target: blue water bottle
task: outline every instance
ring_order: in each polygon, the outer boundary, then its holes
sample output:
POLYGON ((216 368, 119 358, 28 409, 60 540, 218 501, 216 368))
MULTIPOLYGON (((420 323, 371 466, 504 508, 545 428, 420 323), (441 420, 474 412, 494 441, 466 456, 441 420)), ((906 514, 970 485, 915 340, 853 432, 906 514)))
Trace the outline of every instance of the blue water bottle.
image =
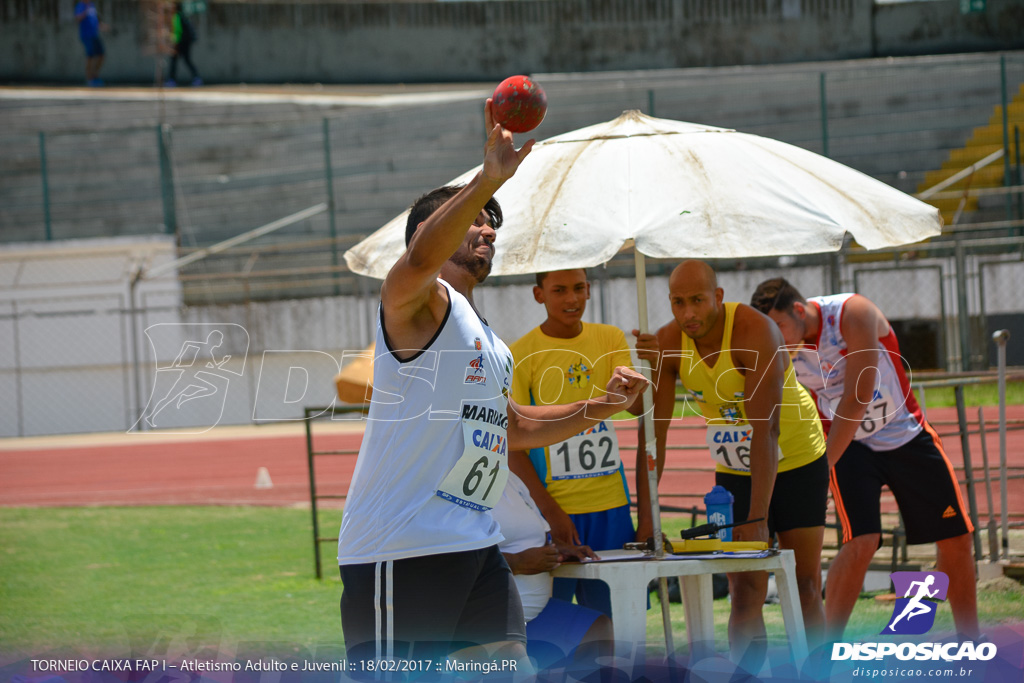
MULTIPOLYGON (((733 523, 733 505, 734 497, 728 490, 719 485, 715 485, 711 491, 705 495, 704 500, 707 511, 708 522, 721 525, 733 523)), ((732 541, 732 528, 720 530, 717 534, 718 538, 723 541, 732 541)))

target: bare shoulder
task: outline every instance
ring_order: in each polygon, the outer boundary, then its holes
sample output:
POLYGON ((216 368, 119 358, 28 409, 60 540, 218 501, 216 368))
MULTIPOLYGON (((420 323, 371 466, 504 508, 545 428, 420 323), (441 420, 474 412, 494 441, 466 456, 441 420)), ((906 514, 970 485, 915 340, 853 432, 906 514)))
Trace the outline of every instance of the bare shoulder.
POLYGON ((682 345, 681 342, 682 331, 678 323, 673 319, 657 329, 655 333, 659 346, 662 351, 679 351, 682 345))
POLYGON ((765 365, 762 360, 764 358, 775 359, 779 348, 785 345, 781 332, 773 320, 766 315, 748 305, 739 304, 735 311, 731 345, 731 353, 734 365, 739 368, 756 370, 771 367, 772 363, 765 365))
POLYGON ((655 333, 659 342, 663 348, 681 349, 681 337, 682 331, 677 322, 673 319, 657 329, 655 333))
POLYGON ((388 342, 394 350, 406 350, 417 351, 425 348, 436 333, 444 320, 450 304, 448 292, 444 285, 435 280, 434 286, 425 291, 422 296, 411 300, 401 296, 395 297, 389 296, 389 291, 395 287, 394 283, 385 282, 381 292, 382 302, 382 321, 388 342))
POLYGON ((411 296, 407 288, 390 273, 381 285, 381 300, 382 306, 390 321, 400 322, 401 320, 415 318, 423 309, 433 307, 438 302, 443 302, 446 308, 448 300, 448 292, 444 285, 435 278, 432 283, 411 296))
POLYGON ((781 333, 774 321, 766 315, 746 304, 738 304, 735 310, 732 337, 732 348, 757 348, 768 347, 775 348, 783 344, 781 333))
POLYGON ((889 333, 889 323, 880 309, 868 298, 858 294, 853 294, 844 304, 840 321, 840 330, 845 339, 861 337, 865 338, 874 337, 881 338, 889 333))

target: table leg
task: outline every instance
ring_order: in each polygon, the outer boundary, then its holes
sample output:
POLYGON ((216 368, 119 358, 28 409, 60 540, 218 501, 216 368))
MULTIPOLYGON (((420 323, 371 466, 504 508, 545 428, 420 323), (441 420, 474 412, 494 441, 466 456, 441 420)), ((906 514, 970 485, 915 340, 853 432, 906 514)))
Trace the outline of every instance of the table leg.
POLYGON ((685 614, 688 643, 690 647, 690 655, 693 660, 713 655, 714 650, 713 591, 711 573, 679 577, 685 614))
POLYGON ((803 661, 808 655, 806 635, 795 577, 795 561, 792 553, 781 553, 781 567, 775 570, 776 582, 785 626, 790 645, 790 651, 795 663, 803 661))
POLYGON ((625 574, 615 577, 608 577, 603 579, 609 587, 612 612, 613 631, 617 656, 632 657, 636 651, 645 648, 647 615, 646 610, 646 582, 637 583, 635 579, 631 581, 625 574))

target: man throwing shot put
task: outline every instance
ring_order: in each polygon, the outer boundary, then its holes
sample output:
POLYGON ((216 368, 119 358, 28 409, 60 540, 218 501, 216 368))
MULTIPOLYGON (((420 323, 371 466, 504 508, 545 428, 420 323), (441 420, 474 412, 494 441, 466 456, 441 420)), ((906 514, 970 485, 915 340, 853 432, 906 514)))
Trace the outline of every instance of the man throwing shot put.
MULTIPOLYGON (((770 319, 747 305, 723 302, 724 294, 710 265, 691 259, 680 264, 669 278, 669 296, 674 319, 658 330, 657 337, 662 354, 654 402, 659 476, 664 464, 666 438, 675 403, 675 388, 677 377, 699 407, 708 424, 706 445, 717 464, 715 480, 734 495, 734 520, 763 519, 759 522, 733 528, 734 541, 767 541, 777 532, 780 547, 794 550, 799 598, 811 648, 819 640, 823 623, 820 559, 827 505, 828 479, 824 437, 810 395, 798 384, 787 354, 779 351, 781 336, 770 319)), ((767 593, 768 576, 764 571, 727 574, 732 601, 729 629, 732 657, 749 669, 759 667, 765 652, 765 626, 761 609, 767 593)), ((647 476, 638 476, 639 534, 650 533, 647 476)))
POLYGON ((647 382, 629 368, 617 368, 603 397, 567 405, 520 406, 509 399, 513 365, 511 353, 474 308, 472 291, 489 273, 502 211, 492 195, 517 169, 532 147, 532 140, 516 151, 511 133, 493 122, 491 100, 485 101, 487 136, 482 171, 462 188, 444 187, 424 195, 412 206, 406 230, 407 247, 383 282, 378 320, 371 409, 346 504, 339 539, 339 561, 344 590, 341 600, 342 625, 350 659, 439 658, 466 647, 483 646, 461 655, 524 659, 526 634, 522 608, 509 567, 496 546, 502 537, 490 511, 501 497, 508 474, 507 455, 509 448, 529 449, 558 441, 597 423, 631 404, 647 382))
POLYGON ((882 312, 868 298, 850 293, 806 299, 782 277, 761 282, 752 298, 752 305, 772 317, 791 351, 798 380, 812 392, 827 430, 827 457, 832 471, 830 483, 844 542, 827 575, 825 604, 827 629, 830 639, 840 639, 860 593, 868 567, 881 542, 880 495, 882 485, 887 485, 896 498, 910 544, 937 543, 937 569, 949 575, 948 599, 957 629, 966 637, 977 638, 978 627, 971 533, 973 529, 951 464, 934 429, 925 421, 903 368, 895 334, 882 312))

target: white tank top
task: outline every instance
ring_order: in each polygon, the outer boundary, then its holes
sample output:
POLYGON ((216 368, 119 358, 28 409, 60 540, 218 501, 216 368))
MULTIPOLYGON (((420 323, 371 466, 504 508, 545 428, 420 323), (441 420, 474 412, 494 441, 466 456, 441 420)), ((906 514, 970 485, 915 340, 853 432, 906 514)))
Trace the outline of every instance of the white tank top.
POLYGON ((497 544, 503 538, 489 510, 501 497, 507 477, 507 408, 513 365, 511 351, 479 317, 466 298, 439 279, 448 291, 449 308, 437 334, 419 353, 405 361, 398 360, 384 333, 386 322, 378 315, 373 380, 373 395, 365 432, 347 497, 339 537, 338 564, 356 564, 478 549, 497 544))
MULTIPOLYGON (((550 527, 533 500, 527 487, 514 473, 510 473, 507 485, 501 499, 493 510, 494 517, 500 525, 502 534, 505 538, 499 546, 501 552, 510 554, 545 545, 550 527)), ((536 574, 515 574, 514 578, 520 597, 526 622, 531 621, 542 612, 552 594, 553 579, 549 571, 536 574)))
MULTIPOLYGON (((905 444, 921 431, 924 419, 903 367, 895 334, 890 326, 888 334, 878 340, 879 357, 877 385, 862 422, 853 438, 876 451, 889 451, 905 444)), ((846 294, 808 298, 808 306, 816 307, 820 317, 820 327, 816 345, 803 347, 792 360, 799 381, 811 392, 827 430, 844 389, 847 347, 840 328, 845 303, 855 294, 846 294)))

